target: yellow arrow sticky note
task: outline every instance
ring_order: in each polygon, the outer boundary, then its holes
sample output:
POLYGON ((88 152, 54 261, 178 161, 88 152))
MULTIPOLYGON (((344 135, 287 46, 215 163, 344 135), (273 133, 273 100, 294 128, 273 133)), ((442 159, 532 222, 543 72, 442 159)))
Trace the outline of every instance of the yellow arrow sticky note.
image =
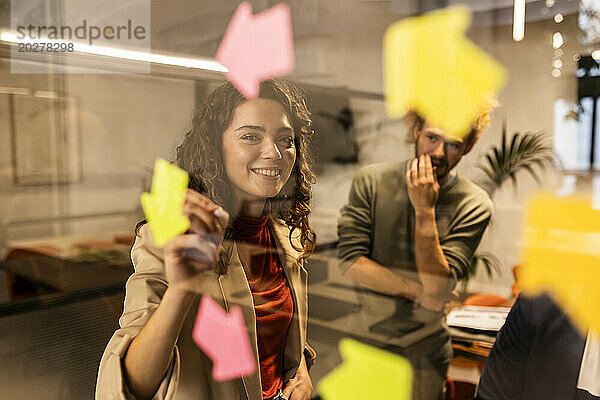
POLYGON ((149 224, 153 238, 157 246, 161 247, 174 237, 188 230, 190 225, 189 220, 182 213, 189 176, 187 172, 171 164, 167 161, 159 158, 155 162, 154 172, 151 189, 151 193, 141 193, 141 204, 149 224))
POLYGON ((549 195, 541 195, 532 199, 528 204, 524 230, 523 264, 519 272, 519 284, 525 292, 536 293, 543 290, 550 292, 560 305, 584 333, 589 326, 600 330, 600 241, 600 211, 592 209, 590 198, 580 197, 556 197, 549 195))
POLYGON ((467 7, 457 6, 426 14, 422 16, 404 19, 389 26, 385 32, 383 49, 384 85, 387 115, 394 118, 402 117, 408 110, 414 110, 426 119, 445 131, 449 136, 459 138, 467 134, 476 118, 478 108, 490 97, 497 93, 504 84, 506 74, 503 67, 466 38, 465 33, 470 24, 471 14, 467 7))
POLYGON ((319 392, 324 400, 349 400, 382 399, 410 400, 412 391, 412 367, 409 361, 401 356, 349 339, 342 339, 339 344, 339 350, 344 362, 320 381, 319 392))

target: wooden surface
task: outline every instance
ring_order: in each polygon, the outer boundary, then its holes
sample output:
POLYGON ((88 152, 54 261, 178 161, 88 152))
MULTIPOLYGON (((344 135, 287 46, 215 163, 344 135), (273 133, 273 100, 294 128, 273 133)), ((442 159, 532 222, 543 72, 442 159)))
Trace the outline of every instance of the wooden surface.
POLYGON ((6 259, 0 262, 0 267, 21 282, 28 281, 36 288, 41 288, 43 292, 66 292, 124 283, 133 271, 129 255, 132 237, 128 235, 129 241, 120 233, 106 233, 91 235, 72 235, 49 237, 26 240, 8 241, 9 251, 6 259))

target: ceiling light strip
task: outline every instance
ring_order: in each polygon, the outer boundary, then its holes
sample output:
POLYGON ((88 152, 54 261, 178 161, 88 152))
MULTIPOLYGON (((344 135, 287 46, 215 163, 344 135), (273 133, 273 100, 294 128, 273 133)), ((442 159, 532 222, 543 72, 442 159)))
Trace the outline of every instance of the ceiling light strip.
POLYGON ((190 58, 162 55, 145 52, 108 47, 98 46, 92 46, 80 43, 53 39, 42 39, 20 38, 13 32, 2 31, 0 34, 0 40, 12 43, 27 43, 66 44, 73 43, 74 51, 83 53, 111 57, 128 60, 138 61, 162 64, 192 68, 218 72, 228 72, 227 68, 218 62, 210 59, 190 58))

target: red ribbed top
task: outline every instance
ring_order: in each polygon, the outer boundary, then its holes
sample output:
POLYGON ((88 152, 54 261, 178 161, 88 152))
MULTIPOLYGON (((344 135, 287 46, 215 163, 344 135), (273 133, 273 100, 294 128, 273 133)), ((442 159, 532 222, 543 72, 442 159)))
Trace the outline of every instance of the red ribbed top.
POLYGON ((252 252, 250 267, 244 267, 253 298, 256 317, 257 337, 263 398, 269 398, 275 396, 282 387, 283 350, 285 342, 285 338, 292 319, 294 306, 293 298, 277 253, 276 245, 268 226, 268 211, 262 216, 257 218, 242 216, 235 218, 233 224, 234 230, 233 236, 234 240, 257 246, 252 252))

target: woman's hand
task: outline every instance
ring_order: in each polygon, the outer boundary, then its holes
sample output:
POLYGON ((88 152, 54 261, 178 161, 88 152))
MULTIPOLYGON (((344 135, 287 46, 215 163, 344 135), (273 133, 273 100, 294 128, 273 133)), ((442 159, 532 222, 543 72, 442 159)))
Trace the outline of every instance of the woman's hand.
POLYGON ((295 376, 286 382, 282 390, 282 394, 289 400, 309 400, 311 397, 313 389, 312 381, 308 372, 304 355, 303 355, 299 366, 295 376))
POLYGON ((203 280, 201 272, 210 270, 216 259, 218 249, 228 222, 229 216, 223 209, 198 192, 188 189, 182 213, 187 216, 190 221, 190 232, 174 238, 164 246, 164 260, 167 279, 170 287, 191 292, 195 292, 203 280))

